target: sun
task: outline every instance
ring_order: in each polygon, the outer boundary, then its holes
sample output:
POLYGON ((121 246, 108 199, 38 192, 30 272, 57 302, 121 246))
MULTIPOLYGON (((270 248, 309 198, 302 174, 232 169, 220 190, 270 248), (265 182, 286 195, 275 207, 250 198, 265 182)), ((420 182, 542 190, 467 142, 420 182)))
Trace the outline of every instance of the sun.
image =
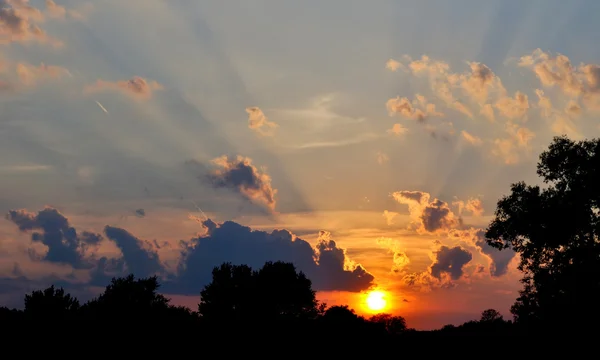
POLYGON ((369 309, 373 311, 378 311, 382 310, 386 307, 387 303, 386 298, 385 300, 386 295, 383 291, 375 290, 370 292, 367 296, 366 300, 366 304, 369 309))

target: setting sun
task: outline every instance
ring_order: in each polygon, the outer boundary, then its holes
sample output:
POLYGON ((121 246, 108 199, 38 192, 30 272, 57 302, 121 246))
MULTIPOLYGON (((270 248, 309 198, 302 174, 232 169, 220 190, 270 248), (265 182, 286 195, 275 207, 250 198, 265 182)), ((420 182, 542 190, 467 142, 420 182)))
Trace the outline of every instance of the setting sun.
POLYGON ((366 299, 366 303, 368 308, 373 311, 378 311, 383 310, 386 306, 387 302, 385 298, 385 293, 381 291, 376 290, 369 293, 366 299))

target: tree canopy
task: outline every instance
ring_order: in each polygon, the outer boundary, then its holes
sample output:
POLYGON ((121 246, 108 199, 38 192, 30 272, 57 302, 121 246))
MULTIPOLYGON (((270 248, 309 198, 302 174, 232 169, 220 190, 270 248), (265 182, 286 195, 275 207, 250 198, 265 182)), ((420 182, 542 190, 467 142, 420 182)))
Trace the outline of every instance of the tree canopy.
POLYGON ((522 181, 511 185, 511 193, 498 201, 494 219, 486 231, 487 243, 499 249, 511 248, 520 255, 519 269, 524 273, 522 290, 511 311, 518 323, 540 329, 555 329, 561 326, 577 326, 597 323, 600 313, 598 306, 600 282, 600 139, 573 141, 565 137, 556 137, 547 150, 540 155, 537 171, 545 186, 529 185, 522 181))

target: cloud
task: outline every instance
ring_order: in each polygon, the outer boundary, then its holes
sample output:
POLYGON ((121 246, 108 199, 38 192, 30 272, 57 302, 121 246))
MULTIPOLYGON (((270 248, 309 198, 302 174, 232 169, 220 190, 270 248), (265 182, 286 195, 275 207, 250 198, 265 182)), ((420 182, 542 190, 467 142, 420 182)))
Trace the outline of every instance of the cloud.
POLYGON ((55 78, 59 78, 70 73, 68 70, 64 68, 59 66, 49 65, 42 63, 38 66, 31 65, 26 63, 18 63, 16 69, 19 79, 22 84, 26 86, 33 86, 38 82, 48 78, 52 79, 55 78))
POLYGON ((209 174, 209 179, 215 188, 225 188, 232 189, 251 201, 260 203, 273 211, 276 205, 275 197, 278 191, 271 186, 271 177, 262 170, 260 170, 252 164, 252 159, 238 155, 235 159, 224 155, 211 161, 217 168, 209 174))
POLYGON ((382 165, 389 161, 389 159, 388 155, 380 151, 376 153, 377 164, 382 165))
POLYGON ((460 230, 456 229, 449 232, 449 237, 461 240, 473 245, 480 251, 480 253, 490 260, 489 271, 491 276, 495 277, 499 277, 507 273, 509 264, 516 255, 516 253, 511 249, 505 249, 501 250, 492 247, 487 244, 485 236, 485 230, 481 229, 471 228, 472 229, 460 230))
POLYGON ((60 19, 70 18, 76 20, 84 20, 91 11, 93 9, 93 5, 90 3, 80 3, 77 9, 68 9, 64 6, 58 4, 52 0, 45 0, 46 9, 46 13, 49 17, 53 18, 60 19))
POLYGON ((41 172, 48 171, 53 169, 53 167, 49 165, 37 164, 17 164, 19 165, 14 165, 0 166, 0 173, 16 174, 21 173, 41 172))
POLYGON ((555 87, 559 89, 566 95, 575 98, 581 98, 593 107, 600 96, 600 66, 595 64, 585 64, 583 63, 578 66, 573 66, 569 58, 562 54, 557 54, 553 55, 538 48, 530 54, 520 58, 518 65, 522 67, 526 67, 531 69, 544 87, 550 88, 555 87))
POLYGON ((257 107, 249 107, 245 109, 248 114, 248 127, 261 135, 268 136, 274 135, 274 131, 278 126, 276 123, 269 121, 261 109, 257 107))
POLYGON ((386 63, 386 69, 390 70, 395 72, 396 71, 403 68, 403 64, 393 59, 389 59, 386 63))
POLYGON ((464 130, 460 132, 464 140, 471 145, 476 146, 481 146, 483 143, 483 141, 478 137, 471 134, 464 130))
POLYGON ((109 81, 99 80, 95 83, 85 87, 84 92, 90 94, 110 90, 121 92, 135 99, 142 100, 149 100, 153 95, 154 91, 163 90, 163 86, 156 81, 148 80, 138 76, 136 76, 130 79, 112 82, 109 81))
POLYGON ((41 10, 29 4, 29 0, 0 0, 0 44, 7 44, 15 42, 32 42, 45 43, 60 47, 63 43, 48 35, 45 31, 40 28, 38 24, 44 22, 45 17, 41 10))
POLYGON ((251 229, 236 223, 228 221, 221 224, 217 224, 207 219, 203 224, 207 231, 205 235, 192 240, 191 244, 184 250, 177 283, 182 293, 196 293, 199 279, 201 283, 209 281, 212 268, 223 262, 242 263, 256 268, 262 266, 265 261, 276 260, 292 262, 313 281, 315 289, 332 291, 333 290, 358 291, 367 289, 372 285, 374 278, 361 265, 350 262, 343 249, 339 248, 326 232, 321 233, 318 243, 314 249, 308 242, 297 237, 287 230, 275 230, 270 233, 251 229))
MULTIPOLYGON (((475 118, 477 114, 494 123, 499 115, 503 120, 504 131, 507 135, 491 139, 483 139, 466 130, 461 130, 461 134, 464 140, 473 145, 479 146, 486 142, 491 143, 487 148, 491 155, 503 160, 505 164, 515 164, 519 162, 524 154, 528 154, 532 151, 530 144, 519 140, 519 134, 527 133, 532 135, 525 138, 529 141, 535 136, 532 131, 519 124, 525 122, 532 107, 527 94, 517 91, 513 95, 509 95, 500 78, 488 67, 484 64, 476 62, 467 62, 469 70, 462 72, 452 72, 449 65, 445 62, 423 55, 420 59, 414 60, 408 56, 404 56, 406 62, 397 68, 420 78, 424 78, 428 81, 434 96, 449 108, 456 111, 469 118, 475 118)), ((432 110, 436 106, 433 102, 421 100, 410 101, 406 98, 397 98, 388 100, 387 108, 408 118, 423 120, 428 117, 428 111, 421 108, 425 102, 432 110), (420 102, 421 107, 417 106, 420 102)), ((425 127, 432 136, 437 137, 439 129, 431 123, 425 127)), ((448 128, 444 137, 454 135, 454 123, 447 122, 443 124, 448 128)))
POLYGON ((416 99, 411 102, 407 97, 398 97, 390 99, 386 102, 386 107, 390 115, 398 114, 403 117, 421 122, 425 121, 429 117, 441 117, 445 115, 436 110, 436 105, 428 102, 424 96, 417 94, 416 99))
POLYGON ((69 265, 76 269, 85 269, 93 267, 93 263, 89 257, 87 251, 89 247, 96 245, 101 241, 101 235, 88 232, 77 233, 76 229, 70 225, 68 219, 62 215, 59 211, 53 208, 46 208, 36 213, 30 213, 24 210, 11 210, 5 217, 19 227, 19 230, 23 232, 32 232, 31 239, 34 243, 41 243, 47 247, 47 252, 43 255, 35 253, 31 250, 30 255, 33 257, 50 262, 69 265))
POLYGON ((121 252, 123 261, 127 266, 127 272, 135 274, 138 277, 145 277, 160 274, 164 269, 156 251, 154 249, 152 243, 141 240, 125 230, 120 228, 109 226, 105 226, 104 231, 108 239, 112 240, 117 246, 121 252))
POLYGON ((354 137, 331 141, 327 141, 309 142, 298 145, 292 146, 290 147, 297 149, 310 149, 323 148, 340 147, 358 144, 366 142, 371 141, 380 137, 379 135, 372 133, 363 133, 359 135, 354 137))
MULTIPOLYGON (((207 219, 201 223, 205 232, 192 239, 181 242, 181 255, 177 268, 169 268, 161 260, 157 251, 160 241, 151 241, 140 239, 121 227, 104 226, 105 238, 98 234, 78 231, 70 225, 69 220, 54 208, 46 208, 35 214, 22 210, 11 210, 6 217, 22 231, 32 232, 32 241, 44 244, 48 249, 47 254, 31 256, 31 260, 40 264, 54 263, 69 266, 73 269, 87 272, 87 276, 74 277, 53 275, 52 281, 68 287, 83 286, 105 286, 112 277, 132 273, 139 277, 158 275, 162 280, 164 291, 170 294, 195 295, 211 280, 212 268, 224 262, 249 265, 257 269, 268 261, 281 261, 292 262, 312 280, 314 289, 326 291, 343 291, 360 292, 374 286, 374 277, 362 266, 352 261, 347 255, 345 250, 339 247, 328 232, 321 231, 315 247, 287 230, 260 231, 229 221, 220 224, 207 219), (94 250, 106 242, 116 245, 117 253, 100 257, 94 250)), ((22 271, 14 272, 21 267, 17 263, 13 268, 11 278, 1 278, 14 284, 44 280, 24 277, 22 271)), ((28 246, 30 254, 34 247, 28 246)))
POLYGON ((46 10, 49 15, 49 16, 57 18, 63 18, 66 16, 67 12, 66 8, 63 6, 57 4, 52 0, 46 0, 45 2, 46 6, 46 10))
POLYGON ((401 249, 397 241, 390 238, 380 238, 376 240, 377 244, 386 247, 392 255, 392 263, 391 272, 395 274, 403 273, 410 263, 410 260, 408 256, 405 251, 401 249))
POLYGON ((393 219, 398 215, 400 215, 396 212, 389 211, 384 209, 383 216, 386 220, 386 224, 388 225, 392 225, 393 223, 393 219))
POLYGON ((397 136, 403 135, 407 133, 408 133, 408 129, 401 124, 397 123, 393 125, 391 129, 387 130, 388 132, 393 134, 397 136))
POLYGON ((432 199, 429 193, 418 191, 397 191, 391 195, 398 203, 408 205, 410 216, 413 221, 411 225, 418 233, 431 233, 447 231, 455 227, 459 224, 459 220, 451 210, 447 203, 438 199, 432 199))
POLYGON ((408 287, 425 292, 429 292, 437 288, 452 288, 456 286, 456 282, 464 277, 466 265, 472 260, 472 254, 467 250, 459 246, 452 247, 444 246, 440 246, 431 253, 432 259, 432 263, 426 270, 421 272, 405 273, 402 274, 402 282, 408 287))
MULTIPOLYGON (((458 215, 454 213, 446 203, 438 199, 431 200, 431 195, 425 192, 417 191, 399 191, 391 194, 399 203, 408 205, 412 222, 410 226, 420 234, 428 234, 445 235, 448 239, 462 241, 469 246, 473 246, 478 249, 481 254, 490 259, 490 274, 494 277, 498 277, 507 273, 509 263, 515 256, 515 252, 509 249, 501 251, 489 246, 485 240, 485 230, 478 228, 464 228, 461 217, 463 213, 468 212, 475 216, 482 216, 484 212, 483 204, 479 198, 471 198, 465 201, 456 200, 451 204, 458 208, 458 215)), ((458 273, 462 274, 462 267, 458 271, 455 266, 451 268, 457 273, 445 271, 450 260, 458 262, 454 264, 467 264, 472 258, 471 254, 464 254, 465 249, 457 250, 456 246, 452 248, 441 248, 434 251, 434 270, 430 275, 439 280, 442 273, 447 272, 452 280, 457 280, 458 273)), ((429 288, 437 283, 432 282, 428 274, 406 274, 407 284, 418 284, 424 288, 429 288)), ((441 241, 436 244, 441 246, 441 241)))
POLYGON ((472 260, 472 255, 469 251, 457 246, 452 248, 445 246, 441 246, 435 253, 435 260, 430 269, 431 275, 438 279, 442 279, 442 273, 448 274, 452 280, 459 280, 463 274, 463 267, 472 260))
POLYGON ((483 204, 481 200, 477 198, 471 198, 466 201, 461 200, 457 200, 452 203, 453 205, 458 207, 458 215, 461 216, 465 211, 470 213, 475 216, 482 216, 484 212, 483 204))

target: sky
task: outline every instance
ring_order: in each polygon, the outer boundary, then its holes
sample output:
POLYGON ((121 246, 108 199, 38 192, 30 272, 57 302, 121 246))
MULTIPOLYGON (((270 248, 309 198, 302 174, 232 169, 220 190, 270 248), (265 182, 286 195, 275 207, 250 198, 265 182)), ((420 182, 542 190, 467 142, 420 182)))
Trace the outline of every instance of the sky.
POLYGON ((56 283, 85 300, 97 295, 112 277, 133 273, 139 277, 159 275, 163 291, 176 303, 194 307, 213 267, 225 261, 259 267, 266 261, 291 261, 311 278, 319 299, 331 305, 346 304, 366 316, 365 295, 374 288, 385 292, 389 313, 405 316, 410 327, 426 330, 478 318, 481 311, 493 307, 510 319, 509 309, 519 291, 518 255, 510 250, 496 251, 485 244, 485 228, 493 217, 496 201, 509 192, 511 183, 523 180, 537 185, 535 167, 539 155, 557 134, 579 139, 599 136, 600 50, 597 45, 599 2, 591 0, 430 0, 426 1, 290 0, 138 0, 52 1, 0 0, 0 210, 5 215, 0 221, 0 304, 20 307, 26 292, 56 283))

